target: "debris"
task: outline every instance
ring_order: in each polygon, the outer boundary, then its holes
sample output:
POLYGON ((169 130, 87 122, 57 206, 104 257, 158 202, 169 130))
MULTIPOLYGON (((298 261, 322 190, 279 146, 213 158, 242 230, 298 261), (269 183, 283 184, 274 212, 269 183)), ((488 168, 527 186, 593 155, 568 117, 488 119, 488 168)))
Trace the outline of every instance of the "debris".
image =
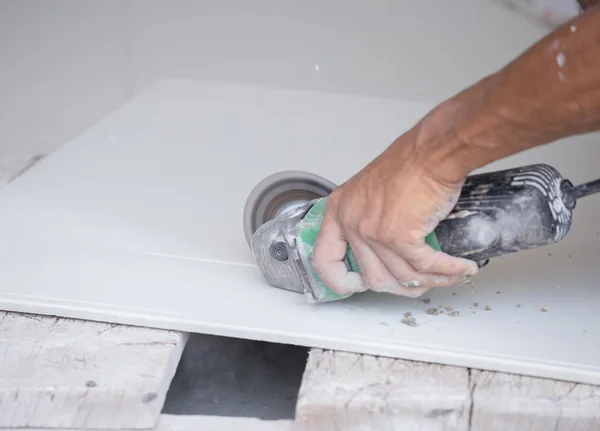
POLYGON ((403 319, 400 322, 406 325, 411 327, 415 327, 419 326, 415 318, 413 317, 407 317, 403 319))
POLYGON ((459 316, 459 311, 452 311, 454 312, 448 313, 448 316, 453 316, 451 317, 459 316))
POLYGON ((426 299, 423 299, 423 301, 425 304, 429 304, 431 301, 432 300, 428 298, 424 298, 426 299))
POLYGON ((412 313, 411 312, 407 312, 403 315, 407 318, 408 318, 412 316, 412 313))
POLYGON ((453 311, 453 307, 451 306, 447 306, 445 307, 447 311, 453 311))
POLYGON ((498 291, 497 290, 496 294, 500 294, 502 292, 498 291))
POLYGON ((379 325, 384 326, 390 326, 385 322, 381 321, 380 320, 379 325))
POLYGON ((429 308, 426 313, 430 315, 438 315, 439 313, 439 312, 438 308, 429 308))
POLYGON ((478 302, 474 302, 473 305, 474 307, 478 307, 479 305, 479 303, 478 302))
POLYGON ((491 309, 492 308, 488 305, 486 305, 485 308, 486 311, 490 311, 491 309))
POLYGON ((547 312, 548 310, 544 308, 542 308, 541 307, 540 312, 547 312))
POLYGON ((516 306, 517 308, 521 308, 521 304, 517 304, 516 306))

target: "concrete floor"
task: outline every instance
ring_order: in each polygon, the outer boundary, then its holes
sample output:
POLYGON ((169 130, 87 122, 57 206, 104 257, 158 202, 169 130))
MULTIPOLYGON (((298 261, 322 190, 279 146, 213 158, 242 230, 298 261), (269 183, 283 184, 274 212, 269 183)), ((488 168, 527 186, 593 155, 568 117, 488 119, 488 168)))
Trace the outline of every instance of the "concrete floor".
POLYGON ((301 382, 308 354, 308 348, 287 345, 198 334, 192 334, 189 339, 166 399, 163 413, 181 415, 213 415, 235 417, 253 417, 265 420, 293 419, 298 392, 301 382))

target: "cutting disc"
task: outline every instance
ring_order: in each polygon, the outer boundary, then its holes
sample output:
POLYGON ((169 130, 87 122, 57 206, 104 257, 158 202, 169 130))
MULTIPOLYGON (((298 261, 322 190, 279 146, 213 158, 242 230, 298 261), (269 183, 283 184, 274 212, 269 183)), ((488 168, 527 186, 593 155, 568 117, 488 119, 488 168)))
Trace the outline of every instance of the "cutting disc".
POLYGON ((281 171, 267 177, 257 184, 248 197, 245 206, 243 218, 245 235, 249 245, 254 233, 262 224, 292 208, 300 206, 314 199, 328 196, 337 185, 317 175, 301 171, 281 171))

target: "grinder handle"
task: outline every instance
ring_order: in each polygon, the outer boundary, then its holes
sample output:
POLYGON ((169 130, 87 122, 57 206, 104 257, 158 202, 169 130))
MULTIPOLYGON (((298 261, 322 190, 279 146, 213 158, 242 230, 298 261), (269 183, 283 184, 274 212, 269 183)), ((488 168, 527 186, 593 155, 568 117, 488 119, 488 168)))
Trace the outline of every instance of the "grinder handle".
POLYGON ((565 237, 571 226, 574 199, 570 199, 565 191, 573 189, 569 181, 564 180, 558 171, 552 167, 544 164, 537 164, 528 166, 474 175, 467 178, 456 206, 427 239, 430 245, 451 255, 476 261, 482 267, 491 258, 554 243, 565 237))

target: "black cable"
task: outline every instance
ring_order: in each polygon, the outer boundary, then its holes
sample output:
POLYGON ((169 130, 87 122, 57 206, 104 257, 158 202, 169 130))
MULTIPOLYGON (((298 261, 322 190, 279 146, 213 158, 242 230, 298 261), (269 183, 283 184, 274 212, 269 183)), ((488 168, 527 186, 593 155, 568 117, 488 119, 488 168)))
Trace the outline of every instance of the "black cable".
POLYGON ((573 198, 577 199, 596 193, 600 192, 600 179, 592 181, 573 187, 571 194, 572 193, 573 198))

